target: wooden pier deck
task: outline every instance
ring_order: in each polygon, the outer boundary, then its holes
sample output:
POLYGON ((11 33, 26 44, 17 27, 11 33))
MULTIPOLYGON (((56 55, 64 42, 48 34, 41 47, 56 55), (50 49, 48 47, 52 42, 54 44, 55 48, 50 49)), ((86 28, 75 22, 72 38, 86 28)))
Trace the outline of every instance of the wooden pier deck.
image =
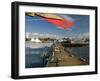
MULTIPOLYGON (((87 62, 82 58, 75 56, 69 52, 65 51, 65 49, 61 44, 60 47, 60 51, 61 49, 60 54, 61 57, 59 58, 62 59, 57 62, 57 60, 53 59, 55 60, 51 60, 55 57, 52 55, 51 59, 48 64, 48 67, 63 66, 72 66, 83 65, 87 65, 87 62)), ((53 50, 54 48, 56 46, 53 46, 53 50)), ((55 54, 54 51, 53 53, 55 54)))

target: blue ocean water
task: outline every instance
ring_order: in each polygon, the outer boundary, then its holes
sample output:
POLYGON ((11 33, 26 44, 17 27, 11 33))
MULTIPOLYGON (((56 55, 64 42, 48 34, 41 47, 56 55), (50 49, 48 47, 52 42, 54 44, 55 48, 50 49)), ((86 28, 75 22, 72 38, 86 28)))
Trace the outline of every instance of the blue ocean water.
POLYGON ((47 63, 49 58, 50 58, 51 52, 51 48, 50 47, 38 48, 32 48, 26 47, 25 50, 25 67, 28 68, 32 68, 41 67, 45 67, 47 63))

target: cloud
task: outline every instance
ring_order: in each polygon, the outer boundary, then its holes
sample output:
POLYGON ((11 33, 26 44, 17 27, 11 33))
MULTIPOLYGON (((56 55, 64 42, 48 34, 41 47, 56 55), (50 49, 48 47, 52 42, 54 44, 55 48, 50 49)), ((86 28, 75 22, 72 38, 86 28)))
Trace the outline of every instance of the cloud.
POLYGON ((83 38, 89 38, 89 32, 84 33, 78 34, 78 36, 76 37, 83 38))

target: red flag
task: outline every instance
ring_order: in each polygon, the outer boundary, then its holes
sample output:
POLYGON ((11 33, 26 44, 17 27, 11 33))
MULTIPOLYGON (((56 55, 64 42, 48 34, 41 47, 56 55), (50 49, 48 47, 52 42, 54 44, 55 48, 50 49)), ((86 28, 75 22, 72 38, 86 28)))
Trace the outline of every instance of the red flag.
POLYGON ((73 26, 73 22, 60 17, 60 16, 54 14, 44 13, 35 13, 35 15, 39 16, 54 24, 63 29, 65 29, 73 26))
POLYGON ((69 28, 73 26, 73 22, 69 20, 67 20, 63 18, 62 18, 59 16, 55 14, 43 13, 27 13, 27 15, 32 16, 36 16, 34 15, 39 16, 47 20, 47 21, 52 23, 63 29, 69 28))
POLYGON ((45 18, 45 19, 54 24, 58 26, 63 29, 65 29, 73 26, 73 22, 68 20, 63 19, 59 19, 49 18, 45 18))

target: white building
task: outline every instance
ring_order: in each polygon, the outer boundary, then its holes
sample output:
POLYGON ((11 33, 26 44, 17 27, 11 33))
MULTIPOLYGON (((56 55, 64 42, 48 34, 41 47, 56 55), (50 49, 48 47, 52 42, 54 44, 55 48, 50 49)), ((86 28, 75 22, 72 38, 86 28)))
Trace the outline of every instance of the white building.
POLYGON ((42 42, 38 39, 40 38, 31 38, 31 42, 36 42, 37 43, 42 42))

